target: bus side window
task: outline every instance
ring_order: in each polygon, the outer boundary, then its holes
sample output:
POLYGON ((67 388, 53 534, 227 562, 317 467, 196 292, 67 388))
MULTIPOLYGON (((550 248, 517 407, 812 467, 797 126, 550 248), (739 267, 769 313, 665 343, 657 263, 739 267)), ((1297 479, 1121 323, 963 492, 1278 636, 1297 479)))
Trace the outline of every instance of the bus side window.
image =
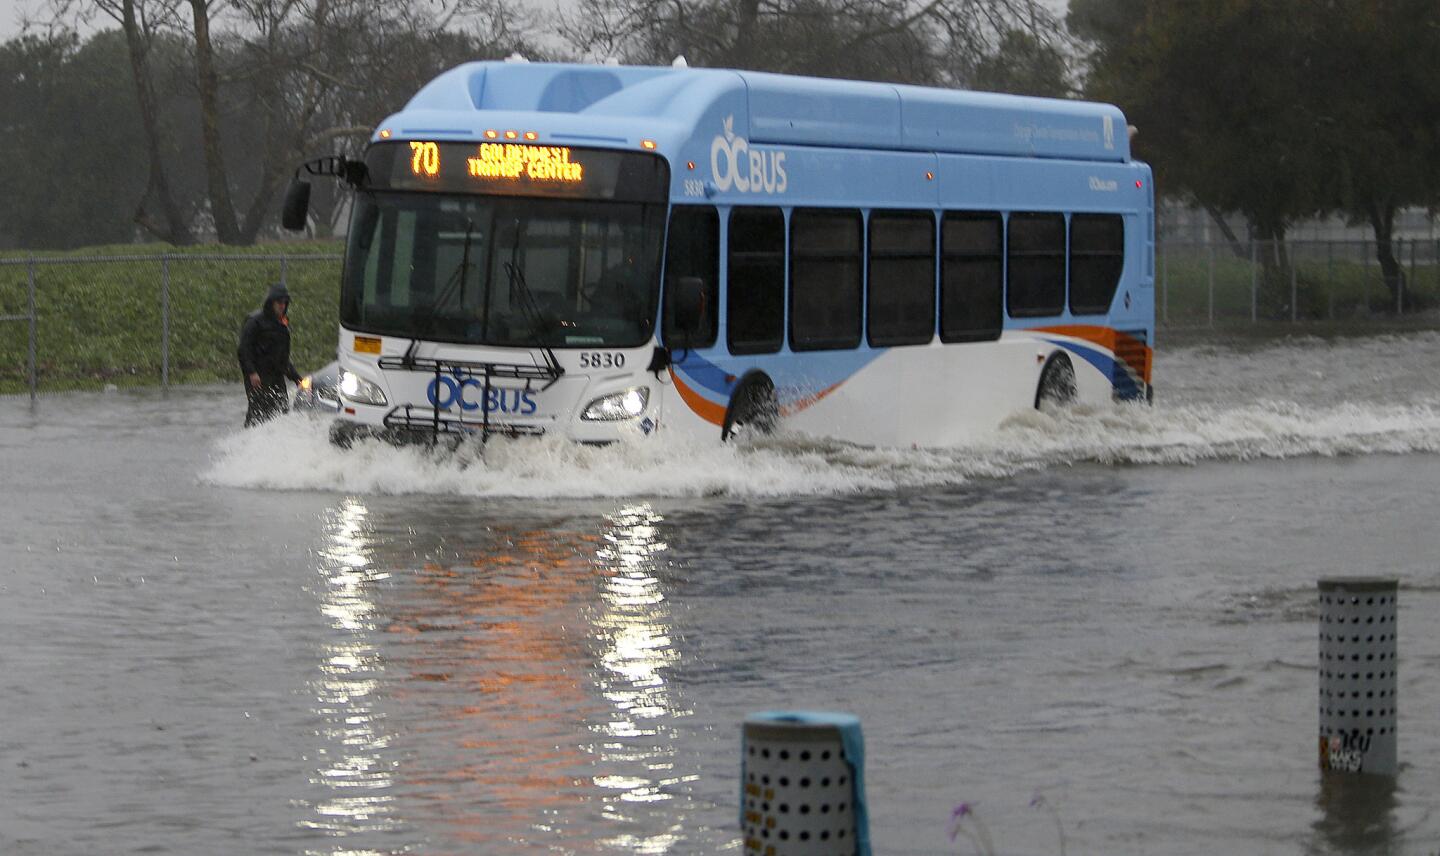
POLYGON ((1124 225, 1122 216, 1097 214, 1073 214, 1070 226, 1070 305, 1072 314, 1103 314, 1109 311, 1122 271, 1124 259, 1124 225))
POLYGON ((727 316, 727 341, 732 354, 774 353, 781 348, 784 332, 784 281, 785 227, 782 209, 770 207, 738 207, 731 210, 728 235, 727 316))
POLYGON ((863 224, 859 210, 794 209, 791 220, 791 347, 796 350, 854 349, 861 342, 861 323, 863 224))
POLYGON ((675 285, 684 277, 698 277, 704 282, 704 302, 706 309, 699 331, 689 338, 688 347, 703 348, 715 345, 718 328, 719 244, 719 217, 714 206, 676 206, 672 212, 668 235, 665 264, 664 321, 662 331, 665 345, 679 346, 687 338, 675 329, 670 296, 675 285))
POLYGON ((872 346, 908 345, 929 343, 935 335, 935 219, 929 211, 876 211, 871 214, 869 226, 869 270, 867 300, 868 338, 872 346))
POLYGON ((992 341, 999 338, 1003 323, 1002 217, 998 212, 946 212, 942 222, 941 318, 940 329, 942 342, 992 341))
POLYGON ((1007 283, 1008 310, 1011 316, 1053 316, 1062 314, 1065 307, 1066 232, 1064 215, 1057 213, 1024 213, 1010 214, 1007 247, 1008 274, 1007 283))

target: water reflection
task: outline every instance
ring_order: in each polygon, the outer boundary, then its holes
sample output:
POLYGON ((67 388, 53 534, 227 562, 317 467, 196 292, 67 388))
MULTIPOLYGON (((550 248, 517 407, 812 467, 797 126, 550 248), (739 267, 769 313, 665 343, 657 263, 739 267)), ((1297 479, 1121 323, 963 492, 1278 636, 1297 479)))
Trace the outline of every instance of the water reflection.
POLYGON ((335 509, 319 566, 326 587, 319 606, 331 630, 315 690, 327 748, 314 781, 330 791, 304 825, 390 852, 396 830, 424 830, 429 845, 472 852, 510 852, 537 844, 569 852, 670 853, 685 839, 686 784, 696 778, 677 756, 677 723, 690 714, 673 687, 669 674, 680 662, 666 589, 661 517, 648 504, 631 504, 586 525, 483 522, 484 508, 467 504, 375 515, 356 499, 335 509))
MULTIPOLYGON (((320 678, 313 683, 317 705, 312 710, 323 723, 312 784, 323 787, 329 795, 313 804, 313 815, 301 825, 337 837, 394 829, 400 822, 394 813, 394 763, 384 755, 393 740, 376 705, 376 696, 384 676, 384 663, 372 637, 375 626, 374 584, 390 577, 387 571, 375 568, 370 558, 371 540, 367 509, 361 501, 350 498, 332 512, 326 526, 327 544, 319 553, 320 609, 331 629, 321 647, 320 678)), ((367 853, 375 851, 343 849, 336 853, 367 853)))
MULTIPOLYGON (((598 650, 597 688, 613 709, 613 715, 593 726, 604 738, 599 748, 600 766, 606 772, 593 778, 595 785, 609 792, 604 798, 606 818, 625 824, 637 819, 625 804, 663 803, 672 799, 677 787, 698 777, 677 771, 675 720, 690 715, 670 686, 665 673, 681 659, 673 639, 670 611, 658 573, 660 556, 667 548, 657 527, 662 518, 646 503, 621 509, 607 519, 604 547, 596 553, 606 574, 593 627, 598 650)), ((651 835, 620 835, 605 842, 619 851, 650 854, 667 853, 681 840, 677 829, 651 835)))
POLYGON ((1389 776, 1322 771, 1316 804, 1322 813, 1313 826, 1316 835, 1310 852, 1319 854, 1386 854, 1394 852, 1399 844, 1394 821, 1396 779, 1389 776))
MULTIPOLYGON (((619 715, 601 730, 615 738, 658 735, 657 719, 676 714, 661 670, 678 658, 668 631, 668 609, 658 580, 654 575, 654 556, 665 549, 654 525, 659 519, 647 505, 625 509, 611 517, 606 537, 607 546, 596 553, 608 572, 601 595, 605 609, 595 618, 595 634, 602 644, 599 660, 603 670, 596 680, 603 695, 614 707, 619 715)), ((646 798, 632 793, 631 798, 646 798)))
POLYGON ((387 660, 387 702, 403 723, 401 790, 406 819, 441 841, 474 852, 510 852, 526 841, 581 840, 594 829, 578 812, 590 801, 588 770, 593 759, 581 723, 598 707, 586 681, 588 612, 593 608, 597 576, 595 553, 602 540, 594 533, 478 523, 464 506, 430 516, 421 532, 413 533, 410 555, 394 555, 397 583, 386 591, 383 622, 387 660), (427 555, 417 566, 415 552, 427 555))

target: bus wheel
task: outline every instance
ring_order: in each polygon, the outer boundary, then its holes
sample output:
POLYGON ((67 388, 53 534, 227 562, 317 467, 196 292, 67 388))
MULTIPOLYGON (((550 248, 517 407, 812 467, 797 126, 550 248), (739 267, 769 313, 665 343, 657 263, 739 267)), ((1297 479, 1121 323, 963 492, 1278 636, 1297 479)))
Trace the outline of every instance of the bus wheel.
POLYGON ((722 443, 738 437, 771 434, 779 421, 779 408, 775 395, 773 382, 763 372, 753 371, 742 377, 730 399, 722 427, 722 443))
POLYGON ((1050 356, 1042 370, 1035 397, 1035 409, 1046 410, 1073 404, 1077 396, 1077 387, 1074 369, 1069 357, 1062 352, 1058 352, 1050 356))
POLYGON ((329 429, 329 440, 332 445, 340 449, 350 449, 356 436, 354 428, 350 423, 338 421, 331 422, 329 429))

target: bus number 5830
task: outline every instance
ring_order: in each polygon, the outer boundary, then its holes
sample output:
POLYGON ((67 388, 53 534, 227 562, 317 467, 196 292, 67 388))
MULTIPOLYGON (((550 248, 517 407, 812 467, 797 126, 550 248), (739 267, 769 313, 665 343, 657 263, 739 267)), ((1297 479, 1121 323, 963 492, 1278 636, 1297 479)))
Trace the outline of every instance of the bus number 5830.
POLYGON ((579 356, 581 368, 600 368, 604 369, 615 368, 622 368, 625 363, 625 354, 617 353, 591 352, 582 352, 579 356))

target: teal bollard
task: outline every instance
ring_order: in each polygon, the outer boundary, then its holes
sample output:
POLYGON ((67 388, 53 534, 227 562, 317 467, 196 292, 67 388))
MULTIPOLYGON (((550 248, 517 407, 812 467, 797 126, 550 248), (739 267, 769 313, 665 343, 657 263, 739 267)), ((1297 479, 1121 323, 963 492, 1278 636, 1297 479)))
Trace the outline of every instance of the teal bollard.
POLYGON ((864 784, 864 743, 859 719, 849 714, 816 712, 766 712, 749 715, 743 725, 740 818, 746 854, 765 856, 871 856, 864 784))

